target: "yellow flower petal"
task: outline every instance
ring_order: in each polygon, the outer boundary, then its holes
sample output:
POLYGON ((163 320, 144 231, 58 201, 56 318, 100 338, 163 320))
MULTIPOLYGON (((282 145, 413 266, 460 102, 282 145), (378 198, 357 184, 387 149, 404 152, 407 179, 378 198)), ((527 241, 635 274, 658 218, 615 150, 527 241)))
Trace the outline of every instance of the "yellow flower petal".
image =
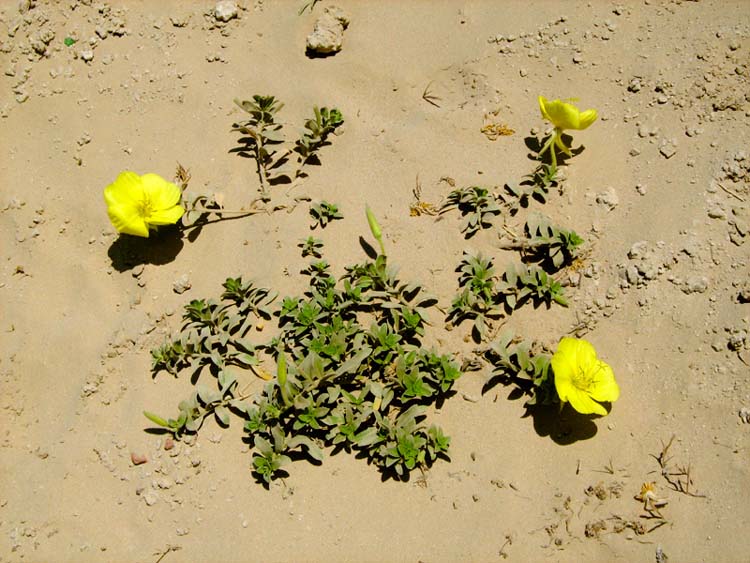
POLYGON ((143 188, 138 175, 130 171, 124 171, 119 174, 115 182, 105 188, 104 195, 107 205, 112 205, 120 203, 142 199, 144 195, 143 188))
POLYGON ((581 113, 579 117, 579 124, 578 129, 581 130, 585 129, 591 125, 598 117, 597 111, 593 109, 589 109, 581 113))
POLYGON ((569 394, 567 398, 573 408, 578 412, 582 414, 595 414, 605 416, 608 414, 605 408, 591 398, 587 393, 577 390, 569 394))
POLYGON ((540 95, 538 99, 543 118, 552 123, 558 129, 563 130, 567 129, 578 130, 584 129, 591 125, 597 118, 597 114, 596 110, 591 109, 581 112, 576 106, 558 99, 550 101, 540 95))
POLYGON ((104 196, 110 219, 118 232, 138 236, 149 237, 149 227, 177 223, 185 210, 178 204, 181 198, 181 190, 175 185, 154 174, 147 174, 140 176, 130 170, 119 174, 115 182, 104 189, 104 196))
POLYGON ((140 209, 134 205, 126 203, 120 204, 109 205, 108 214, 111 221, 117 231, 121 233, 144 237, 148 238, 148 227, 140 213, 140 209))
POLYGON ((570 148, 565 145, 560 135, 555 135, 554 138, 554 142, 557 147, 564 153, 569 156, 573 156, 572 155, 570 148))
POLYGON ((619 397, 620 392, 619 387, 616 382, 612 368, 604 362, 598 361, 596 376, 596 385, 591 389, 590 394, 594 400, 602 402, 615 402, 619 397))
POLYGON ((546 107, 548 101, 545 97, 540 95, 538 98, 538 101, 540 108, 542 116, 544 119, 551 122, 552 121, 550 117, 547 112, 546 107))
POLYGON ((162 225, 175 224, 181 218, 184 213, 184 208, 180 206, 174 206, 168 209, 152 212, 147 219, 149 224, 156 225, 162 225))
POLYGON ((610 366, 597 358, 595 348, 586 340, 564 337, 560 342, 556 351, 551 360, 555 387, 561 402, 569 402, 574 409, 581 413, 606 415, 607 411, 595 401, 606 402, 615 402, 619 397, 619 389, 610 366))
POLYGON ((562 380, 570 380, 576 368, 576 361, 578 345, 576 339, 564 337, 560 342, 556 351, 551 360, 552 367, 555 374, 555 381, 562 380))
POLYGON ((174 184, 167 181, 156 174, 148 173, 140 177, 144 191, 148 198, 153 209, 160 210, 164 210, 176 205, 180 201, 181 195, 181 189, 174 184))

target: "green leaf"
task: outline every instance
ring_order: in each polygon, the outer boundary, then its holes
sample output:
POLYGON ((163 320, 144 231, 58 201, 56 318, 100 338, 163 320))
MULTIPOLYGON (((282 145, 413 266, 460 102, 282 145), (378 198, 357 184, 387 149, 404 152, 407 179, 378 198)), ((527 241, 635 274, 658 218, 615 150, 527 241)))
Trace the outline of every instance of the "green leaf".
POLYGON ((221 395, 217 392, 203 385, 196 386, 198 396, 203 403, 207 405, 221 400, 221 395))
POLYGON ((373 427, 370 427, 360 432, 355 435, 353 441, 360 447, 365 448, 375 443, 379 440, 379 437, 377 429, 373 427))
POLYGON ((217 406, 214 411, 214 413, 218 421, 225 426, 230 426, 230 413, 228 409, 224 406, 217 406))
POLYGON ((170 424, 164 419, 154 414, 147 411, 143 411, 143 414, 150 420, 156 424, 163 427, 170 428, 170 424))
POLYGON ((234 384, 237 380, 237 376, 233 371, 226 369, 219 371, 218 377, 218 381, 222 392, 222 394, 234 384))
POLYGON ((371 355, 373 349, 368 346, 366 346, 352 357, 347 360, 336 370, 335 375, 338 376, 346 374, 356 373, 363 361, 371 355))
POLYGON ((299 446, 303 446, 306 448, 308 455, 314 459, 322 462, 325 457, 324 453, 314 441, 308 437, 303 435, 296 435, 287 442, 287 447, 291 449, 299 446))
POLYGON ((264 456, 269 456, 273 454, 274 450, 269 441, 262 437, 258 435, 256 435, 253 442, 256 449, 264 456))

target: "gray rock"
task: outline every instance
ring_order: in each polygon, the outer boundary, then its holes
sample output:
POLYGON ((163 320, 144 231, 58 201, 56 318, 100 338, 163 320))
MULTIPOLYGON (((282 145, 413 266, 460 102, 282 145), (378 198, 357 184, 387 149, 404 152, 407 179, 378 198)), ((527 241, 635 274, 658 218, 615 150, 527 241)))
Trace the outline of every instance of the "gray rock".
POLYGON ((606 207, 611 211, 619 204, 619 199, 615 190, 613 187, 609 187, 605 192, 600 193, 596 195, 596 202, 606 207))
POLYGON ((632 245, 628 253, 628 258, 633 259, 639 258, 646 255, 648 248, 648 241, 638 241, 632 245))
POLYGON ((214 11, 214 16, 217 21, 227 22, 238 16, 238 6, 234 0, 222 0, 217 2, 214 11))
POLYGON ((626 270, 626 278, 629 283, 633 285, 637 284, 639 277, 638 269, 633 265, 629 265, 626 270))
POLYGON ((664 157, 668 159, 675 155, 677 151, 675 142, 671 140, 665 140, 660 147, 659 151, 664 157))
POLYGON ((630 79, 629 84, 627 88, 628 91, 635 93, 640 91, 642 87, 641 80, 639 77, 634 77, 630 79))
POLYGON ((685 282, 685 284, 682 289, 683 292, 687 294, 696 293, 704 293, 708 288, 708 279, 704 276, 689 276, 685 282))
POLYGON ((710 218, 717 219, 726 219, 726 213, 719 202, 714 203, 708 208, 707 213, 710 218))
POLYGON ((170 21, 174 27, 180 28, 188 26, 190 15, 189 15, 177 16, 170 16, 170 21))
POLYGON ((307 37, 306 44, 306 48, 308 52, 323 54, 331 54, 340 51, 342 47, 343 33, 349 24, 349 19, 340 8, 332 6, 325 9, 324 13, 316 22, 312 33, 307 37))
POLYGON ((647 280, 651 280, 656 279, 659 273, 659 266, 656 260, 644 260, 636 266, 638 271, 641 276, 647 280))
POLYGON ((192 286, 191 282, 190 282, 188 274, 182 274, 173 284, 173 289, 176 294, 181 294, 189 290, 192 286))
POLYGON ((87 63, 92 61, 94 57, 94 51, 91 49, 85 49, 87 50, 82 50, 79 54, 82 60, 87 63))
POLYGON ((158 497, 155 492, 148 491, 150 492, 146 492, 143 496, 145 502, 148 506, 152 506, 158 501, 158 497))

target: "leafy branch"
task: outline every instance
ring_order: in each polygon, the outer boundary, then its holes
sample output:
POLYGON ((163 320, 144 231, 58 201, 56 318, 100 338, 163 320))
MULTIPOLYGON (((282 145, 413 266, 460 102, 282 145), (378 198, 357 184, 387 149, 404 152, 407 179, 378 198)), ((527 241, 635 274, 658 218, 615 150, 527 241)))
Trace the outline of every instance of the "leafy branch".
POLYGON ((501 275, 497 275, 491 259, 487 259, 480 254, 475 256, 465 252, 462 261, 457 269, 460 274, 459 281, 459 292, 454 299, 448 314, 447 321, 451 326, 456 326, 464 320, 473 320, 472 334, 476 342, 486 339, 491 322, 511 313, 530 300, 537 307, 543 302, 549 307, 554 302, 567 307, 567 303, 562 286, 542 269, 535 266, 509 264, 501 275))
POLYGON ((441 214, 457 208, 465 218, 461 231, 465 233, 465 238, 470 238, 479 231, 491 227, 493 216, 501 213, 501 209, 497 203, 496 198, 487 188, 474 186, 452 190, 440 210, 441 214))
MULTIPOLYGON (((446 401, 462 372, 449 355, 425 348, 422 342, 428 321, 428 310, 437 303, 420 285, 402 282, 382 252, 375 260, 349 266, 340 280, 332 277, 330 264, 320 257, 301 272, 308 277, 308 288, 301 297, 287 296, 270 309, 276 294, 238 278, 226 280, 221 298, 196 300, 187 305, 182 330, 177 337, 152 353, 155 371, 163 369, 177 375, 182 368, 207 366, 217 379, 218 391, 200 386, 188 399, 180 403, 176 419, 165 419, 146 412, 147 418, 177 435, 198 430, 204 418, 212 412, 222 424, 227 424, 230 413, 245 420, 245 430, 253 447, 253 466, 258 480, 266 484, 283 474, 282 468, 301 456, 319 464, 325 447, 359 453, 387 474, 400 479, 406 479, 412 470, 428 466, 448 453, 450 440, 436 425, 426 423, 429 406, 446 401), (260 371, 261 353, 266 361, 276 361, 276 375, 248 400, 248 393, 236 393, 237 374, 227 366, 234 363, 260 371), (248 332, 258 318, 277 320, 277 335, 264 342, 252 342, 248 332)), ((314 248, 321 255, 322 246, 309 239, 301 246, 314 248)))
POLYGON ((524 260, 538 263, 548 271, 556 271, 567 265, 570 265, 577 256, 579 247, 584 241, 574 232, 552 225, 548 217, 534 212, 528 218, 524 227, 524 238, 515 237, 514 241, 500 244, 500 249, 516 250, 520 251, 524 260))
POLYGON ((284 124, 277 121, 277 115, 284 105, 273 96, 254 95, 251 101, 235 99, 235 104, 250 115, 249 119, 233 124, 232 130, 247 136, 239 138, 240 146, 230 151, 254 159, 260 184, 260 199, 264 202, 270 201, 269 186, 284 181, 289 182, 306 175, 304 169, 307 164, 319 164, 317 153, 323 147, 329 144, 328 137, 344 122, 341 113, 336 109, 313 107, 314 117, 305 121, 303 134, 293 142, 287 140, 283 133, 284 124))
POLYGON ((560 402, 554 387, 554 380, 551 369, 551 354, 545 350, 537 343, 526 341, 516 337, 512 331, 506 331, 479 354, 493 366, 492 377, 485 387, 491 387, 494 381, 499 381, 506 385, 514 384, 525 394, 530 395, 530 399, 526 402, 526 406, 554 404, 560 402))

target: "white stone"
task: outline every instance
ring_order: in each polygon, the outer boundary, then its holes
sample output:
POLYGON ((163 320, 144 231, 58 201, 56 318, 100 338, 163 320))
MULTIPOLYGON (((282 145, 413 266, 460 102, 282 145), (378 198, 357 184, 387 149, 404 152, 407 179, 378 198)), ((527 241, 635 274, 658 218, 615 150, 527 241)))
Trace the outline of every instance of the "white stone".
POLYGON ((238 16, 238 8, 236 2, 233 0, 222 0, 217 2, 214 11, 214 15, 217 21, 227 22, 238 16))

